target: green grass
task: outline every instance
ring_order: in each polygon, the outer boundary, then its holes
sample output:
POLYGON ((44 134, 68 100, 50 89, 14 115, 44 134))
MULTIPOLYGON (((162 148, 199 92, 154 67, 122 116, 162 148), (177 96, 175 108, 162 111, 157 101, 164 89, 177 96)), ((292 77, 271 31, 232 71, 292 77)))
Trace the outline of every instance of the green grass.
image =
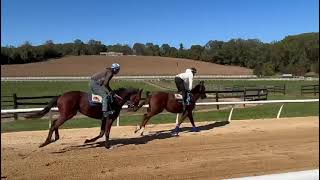
MULTIPOLYGON (((75 90, 88 91, 88 82, 83 81, 73 82, 65 82, 58 81, 54 82, 1 82, 1 95, 9 95, 16 92, 20 96, 32 96, 55 95, 61 94, 67 91, 75 90)), ((216 89, 222 86, 231 86, 235 85, 246 86, 254 85, 258 86, 271 85, 281 85, 286 84, 287 90, 286 95, 269 93, 268 99, 298 99, 319 98, 312 95, 304 96, 300 96, 300 89, 301 85, 319 84, 319 81, 253 81, 209 80, 205 82, 208 91, 209 90, 216 89)), ((260 105, 255 107, 235 109, 232 118, 233 120, 244 119, 251 119, 272 118, 276 116, 281 104, 269 104, 267 105, 260 105)), ((32 120, 20 120, 9 122, 1 123, 1 132, 23 131, 34 130, 43 130, 48 129, 48 120, 42 119, 34 119, 32 120)), ((292 117, 315 116, 319 116, 319 103, 293 103, 284 105, 281 117, 292 117)), ((203 112, 196 112, 194 116, 196 122, 199 121, 219 121, 226 120, 230 110, 219 110, 221 111, 203 112)), ((95 127, 100 126, 100 121, 88 118, 81 118, 70 120, 64 124, 62 128, 76 128, 95 127)), ((121 87, 143 88, 145 90, 152 91, 161 90, 142 81, 128 81, 122 80, 120 81, 113 81, 111 85, 114 89, 121 87)), ((130 113, 122 113, 120 124, 123 125, 135 125, 139 123, 141 119, 141 115, 133 115, 130 113)), ((149 123, 174 123, 176 115, 174 114, 161 114, 154 117, 149 123)), ((156 83, 170 87, 174 87, 175 86, 173 81, 160 81, 156 83)))

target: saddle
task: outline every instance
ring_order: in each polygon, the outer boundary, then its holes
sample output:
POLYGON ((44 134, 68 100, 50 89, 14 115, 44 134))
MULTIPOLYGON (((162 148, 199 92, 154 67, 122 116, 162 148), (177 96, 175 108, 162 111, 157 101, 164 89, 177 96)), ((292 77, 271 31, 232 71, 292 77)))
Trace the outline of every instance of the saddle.
POLYGON ((89 93, 89 98, 88 96, 89 104, 95 105, 100 104, 102 104, 102 97, 99 95, 91 93, 89 93))
MULTIPOLYGON (((183 100, 183 96, 181 94, 175 93, 174 92, 174 96, 177 101, 181 103, 183 100)), ((191 104, 192 98, 192 94, 191 93, 187 93, 187 97, 186 100, 187 104, 185 105, 187 105, 191 104)))
MULTIPOLYGON (((103 98, 99 95, 91 93, 88 93, 88 96, 89 104, 95 106, 93 105, 97 105, 102 104, 102 100, 103 98)), ((114 100, 118 100, 119 102, 119 99, 123 99, 121 97, 116 94, 113 94, 115 95, 109 97, 108 100, 109 102, 107 103, 111 104, 114 100)))
POLYGON ((174 95, 175 99, 180 100, 184 99, 182 98, 184 97, 180 94, 175 93, 174 95))

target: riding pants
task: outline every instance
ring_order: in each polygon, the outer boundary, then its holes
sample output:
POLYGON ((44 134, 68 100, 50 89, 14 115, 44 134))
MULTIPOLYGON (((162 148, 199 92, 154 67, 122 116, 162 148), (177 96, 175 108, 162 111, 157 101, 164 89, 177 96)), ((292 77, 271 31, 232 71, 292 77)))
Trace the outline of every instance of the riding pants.
POLYGON ((111 97, 108 93, 107 90, 96 81, 94 80, 90 80, 90 84, 89 84, 91 92, 95 94, 100 95, 102 98, 102 107, 103 115, 106 116, 107 116, 107 112, 109 109, 109 104, 111 97))
POLYGON ((187 101, 186 103, 187 97, 187 92, 184 81, 179 77, 175 77, 175 83, 178 90, 178 92, 182 92, 183 100, 183 101, 186 105, 187 101))

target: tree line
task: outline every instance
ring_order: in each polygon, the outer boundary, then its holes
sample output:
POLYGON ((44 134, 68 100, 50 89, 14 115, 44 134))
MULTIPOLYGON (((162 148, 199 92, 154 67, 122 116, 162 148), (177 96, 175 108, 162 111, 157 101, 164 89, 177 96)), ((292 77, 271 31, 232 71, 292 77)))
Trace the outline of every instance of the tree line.
POLYGON ((27 42, 18 47, 9 46, 5 47, 1 47, 1 64, 19 64, 43 61, 53 58, 58 58, 70 55, 78 56, 83 55, 96 55, 102 52, 120 52, 126 55, 157 56, 192 59, 225 65, 234 65, 254 69, 254 74, 258 75, 267 76, 273 75, 276 73, 290 73, 296 75, 304 75, 309 72, 319 73, 319 33, 306 33, 298 35, 288 36, 282 40, 269 43, 264 43, 257 39, 232 39, 226 42, 223 41, 211 40, 203 46, 199 45, 192 45, 189 49, 185 48, 181 42, 179 48, 172 47, 168 44, 159 45, 151 43, 136 43, 132 46, 119 44, 113 45, 104 45, 100 41, 90 40, 86 43, 78 39, 71 43, 55 44, 51 39, 40 46, 34 46, 27 42))

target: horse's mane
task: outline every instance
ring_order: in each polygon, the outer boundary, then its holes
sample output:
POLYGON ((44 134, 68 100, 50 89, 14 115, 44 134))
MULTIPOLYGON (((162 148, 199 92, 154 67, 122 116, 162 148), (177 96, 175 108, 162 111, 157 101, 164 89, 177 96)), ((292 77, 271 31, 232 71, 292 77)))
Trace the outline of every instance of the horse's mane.
POLYGON ((193 92, 191 93, 198 92, 201 85, 199 84, 198 84, 190 91, 193 92))
POLYGON ((135 88, 124 88, 122 87, 115 90, 115 91, 118 95, 118 93, 122 93, 123 91, 134 92, 139 90, 135 88))

